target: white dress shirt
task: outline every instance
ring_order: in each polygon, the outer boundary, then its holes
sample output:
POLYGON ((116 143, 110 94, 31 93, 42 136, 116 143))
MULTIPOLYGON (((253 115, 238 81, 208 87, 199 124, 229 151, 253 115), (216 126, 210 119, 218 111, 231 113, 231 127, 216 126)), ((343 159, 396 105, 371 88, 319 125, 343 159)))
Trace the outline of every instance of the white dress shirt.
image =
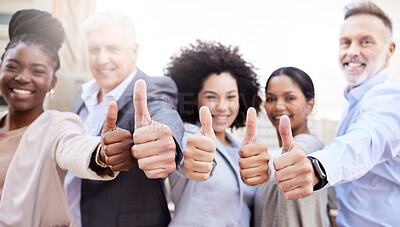
MULTIPOLYGON (((90 80, 82 85, 82 91, 81 98, 84 103, 84 105, 78 114, 83 122, 85 133, 95 136, 99 136, 106 118, 109 104, 113 101, 117 102, 124 92, 137 73, 137 69, 135 69, 133 73, 127 77, 124 81, 111 91, 104 95, 101 103, 99 103, 97 98, 100 88, 95 79, 90 80)), ((66 193, 68 204, 71 212, 78 227, 82 226, 81 221, 80 203, 81 197, 81 179, 74 176, 71 172, 67 172, 64 182, 64 189, 66 193)))

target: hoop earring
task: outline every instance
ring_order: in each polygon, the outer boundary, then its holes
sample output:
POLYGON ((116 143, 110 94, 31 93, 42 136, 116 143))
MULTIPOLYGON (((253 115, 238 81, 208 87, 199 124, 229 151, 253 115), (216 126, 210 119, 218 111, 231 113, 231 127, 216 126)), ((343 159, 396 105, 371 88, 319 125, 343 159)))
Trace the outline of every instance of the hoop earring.
POLYGON ((54 97, 55 92, 53 88, 49 90, 46 94, 47 97, 52 98, 54 97))

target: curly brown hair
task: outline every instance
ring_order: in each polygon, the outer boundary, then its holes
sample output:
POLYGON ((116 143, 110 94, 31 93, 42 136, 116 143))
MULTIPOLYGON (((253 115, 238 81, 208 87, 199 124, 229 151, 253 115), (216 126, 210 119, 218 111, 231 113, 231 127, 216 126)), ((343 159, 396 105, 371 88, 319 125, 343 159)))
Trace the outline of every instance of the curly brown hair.
POLYGON ((191 44, 187 47, 182 47, 180 55, 171 57, 171 61, 167 66, 165 70, 165 75, 172 78, 175 82, 178 88, 179 93, 178 104, 178 111, 183 121, 190 123, 195 123, 199 121, 198 107, 195 101, 198 97, 198 93, 202 89, 204 82, 210 75, 214 73, 218 75, 224 72, 228 72, 236 79, 239 95, 239 113, 230 128, 237 128, 245 126, 247 108, 254 107, 258 113, 262 100, 259 94, 259 90, 260 86, 257 80, 257 76, 253 65, 243 59, 238 47, 225 46, 218 42, 206 42, 197 40, 195 44, 191 44))

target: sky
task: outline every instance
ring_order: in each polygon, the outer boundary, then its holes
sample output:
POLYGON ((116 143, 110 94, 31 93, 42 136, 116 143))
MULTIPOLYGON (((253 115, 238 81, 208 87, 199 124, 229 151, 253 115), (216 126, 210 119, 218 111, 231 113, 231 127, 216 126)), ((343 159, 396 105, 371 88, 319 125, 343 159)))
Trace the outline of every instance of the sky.
POLYGON ((126 14, 132 18, 136 25, 139 50, 137 66, 146 73, 153 76, 162 76, 164 68, 170 61, 170 57, 179 53, 180 48, 193 43, 198 39, 206 41, 219 41, 225 45, 239 46, 244 59, 250 62, 257 68, 260 84, 264 87, 269 76, 275 69, 285 66, 295 66, 305 71, 313 79, 316 92, 316 104, 313 114, 315 118, 338 120, 341 114, 341 108, 344 102, 343 93, 346 83, 344 76, 339 67, 338 58, 339 31, 343 18, 344 6, 348 4, 350 0, 337 0, 333 1, 323 0, 283 0, 279 1, 265 0, 144 0, 97 0, 96 11, 118 11, 126 14))

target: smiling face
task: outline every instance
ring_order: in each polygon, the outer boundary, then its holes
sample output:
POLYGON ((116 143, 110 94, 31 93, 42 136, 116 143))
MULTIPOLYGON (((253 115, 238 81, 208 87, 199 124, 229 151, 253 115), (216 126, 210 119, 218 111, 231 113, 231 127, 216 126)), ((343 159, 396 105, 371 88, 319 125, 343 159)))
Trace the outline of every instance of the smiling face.
POLYGON ((199 109, 201 106, 206 106, 209 108, 212 115, 213 124, 213 128, 217 138, 224 137, 225 135, 225 130, 231 126, 235 120, 238 114, 240 105, 239 104, 239 100, 238 87, 235 78, 229 73, 224 72, 218 75, 214 73, 209 76, 204 82, 203 86, 199 93, 197 101, 199 109))
POLYGON ((340 34, 340 42, 339 59, 340 65, 348 81, 350 90, 364 82, 375 75, 389 65, 389 60, 394 51, 394 43, 388 42, 389 31, 385 26, 382 20, 375 16, 364 14, 351 16, 346 19, 340 34))
POLYGON ((87 38, 89 55, 90 67, 93 77, 95 78, 101 89, 102 95, 104 95, 115 88, 133 72, 136 66, 137 52, 137 44, 130 44, 126 33, 121 26, 115 26, 111 27, 109 26, 95 30, 94 30, 87 34, 87 38))
POLYGON ((290 119, 293 136, 304 133, 309 134, 307 123, 307 115, 311 113, 314 103, 314 99, 307 101, 304 95, 298 85, 288 76, 284 74, 281 74, 270 79, 267 89, 266 97, 266 101, 264 106, 270 120, 276 129, 279 130, 279 123, 281 115, 287 115, 290 119))
POLYGON ((0 80, 1 82, 1 91, 5 99, 9 106, 9 112, 27 112, 35 114, 39 114, 43 112, 43 102, 47 92, 56 85, 56 77, 53 76, 54 68, 54 63, 47 53, 44 52, 38 45, 32 44, 19 43, 14 47, 8 50, 4 58, 1 68, 0 80))

